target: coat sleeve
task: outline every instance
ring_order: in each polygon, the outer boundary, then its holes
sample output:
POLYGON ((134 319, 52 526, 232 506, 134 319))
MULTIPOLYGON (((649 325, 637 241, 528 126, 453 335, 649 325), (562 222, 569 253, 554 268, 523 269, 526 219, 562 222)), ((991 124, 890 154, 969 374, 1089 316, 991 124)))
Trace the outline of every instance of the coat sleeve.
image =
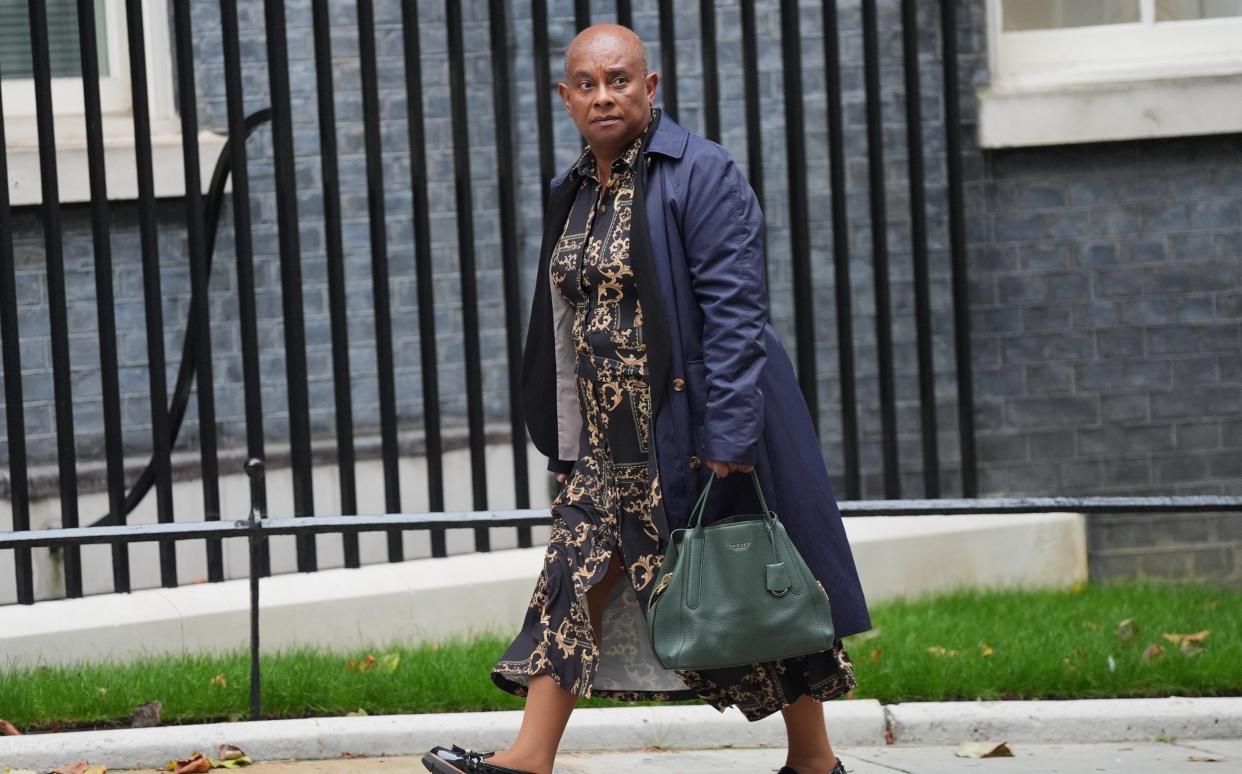
POLYGON ((685 198, 683 233, 693 292, 702 313, 704 365, 706 385, 703 450, 706 459, 754 465, 763 428, 764 406, 759 380, 766 361, 764 333, 767 322, 763 217, 755 194, 730 156, 714 144, 695 160, 685 198))

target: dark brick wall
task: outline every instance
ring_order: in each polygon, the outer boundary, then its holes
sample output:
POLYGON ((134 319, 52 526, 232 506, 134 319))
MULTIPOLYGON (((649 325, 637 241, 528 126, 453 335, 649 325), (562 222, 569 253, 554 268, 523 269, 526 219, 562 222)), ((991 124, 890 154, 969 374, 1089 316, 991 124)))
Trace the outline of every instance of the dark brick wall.
MULTIPOLYGON (((1227 136, 986 152, 974 148, 974 87, 986 82, 983 0, 960 0, 959 31, 966 193, 981 494, 1242 492, 1242 138, 1227 136)), ((887 203, 903 495, 922 492, 900 32, 897 0, 879 2, 887 203)), ((403 429, 417 428, 422 411, 399 3, 379 0, 376 11, 398 400, 403 429)), ((443 1, 421 0, 420 7, 441 394, 449 423, 464 415, 464 378, 443 1)), ((333 2, 333 38, 356 422, 362 434, 378 423, 356 24, 352 3, 333 2)), ((840 5, 852 278, 865 496, 880 496, 881 464, 859 3, 845 0, 840 5)), ((325 261, 309 3, 289 0, 288 12, 312 418, 317 434, 331 435, 333 416, 325 261)), ((487 411, 499 419, 507 408, 499 239, 486 4, 473 0, 465 7, 475 228, 487 411)), ((821 427, 825 456, 835 477, 842 471, 822 34, 819 2, 803 2, 801 20, 821 427)), ((919 14, 935 360, 944 492, 959 492, 952 316, 950 303, 937 2, 923 0, 919 14)), ((764 173, 773 320, 792 351, 793 325, 778 2, 757 2, 761 47, 764 173)), ((277 235, 269 143, 262 131, 249 142, 265 412, 270 440, 278 445, 287 427, 277 235)), ((54 459, 45 276, 38 216, 19 211, 16 242, 29 439, 36 462, 54 459)), ((78 445, 84 460, 99 459, 102 437, 88 216, 77 206, 64 217, 78 445)), ((147 448, 145 354, 134 205, 114 205, 113 232, 127 448, 137 454, 147 448)), ((529 294, 539 236, 540 204, 528 3, 510 3, 524 287, 529 294)), ((241 441, 243 410, 231 230, 227 205, 211 281, 215 383, 223 443, 241 441)), ((159 209, 168 352, 177 353, 189 295, 181 202, 168 201, 159 209)), ((718 22, 724 144, 746 166, 737 5, 721 1, 718 22)), ((204 127, 225 125, 218 4, 193 0, 199 105, 204 127)), ((677 23, 681 123, 702 130, 698 4, 687 4, 677 23)), ((247 109, 268 104, 261 1, 240 2, 247 109)), ((573 3, 551 2, 552 70, 573 33, 573 3)), ((635 1, 636 26, 659 63, 657 2, 635 1)), ((576 154, 577 134, 557 108, 557 161, 564 166, 576 154)), ((196 425, 192 410, 182 444, 192 448, 196 425)), ((615 6, 601 1, 594 16, 608 20, 615 6)))
POLYGON ((1242 519, 1236 514, 1174 514, 1132 515, 1093 515, 1088 522, 1089 573, 1093 579, 1138 578, 1181 581, 1189 579, 1222 583, 1242 588, 1242 519))
POLYGON ((979 437, 982 458, 981 487, 988 492, 1115 494, 1238 493, 1242 488, 1242 137, 1235 135, 996 152, 985 155, 981 192, 985 207, 972 260, 979 437))

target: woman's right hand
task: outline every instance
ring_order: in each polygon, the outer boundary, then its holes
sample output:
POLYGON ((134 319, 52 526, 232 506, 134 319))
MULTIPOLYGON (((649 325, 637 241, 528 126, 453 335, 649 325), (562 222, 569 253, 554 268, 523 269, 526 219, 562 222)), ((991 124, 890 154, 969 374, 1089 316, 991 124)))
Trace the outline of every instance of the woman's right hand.
POLYGON ((568 474, 564 473, 556 473, 555 476, 557 481, 561 484, 565 484, 568 478, 568 474))

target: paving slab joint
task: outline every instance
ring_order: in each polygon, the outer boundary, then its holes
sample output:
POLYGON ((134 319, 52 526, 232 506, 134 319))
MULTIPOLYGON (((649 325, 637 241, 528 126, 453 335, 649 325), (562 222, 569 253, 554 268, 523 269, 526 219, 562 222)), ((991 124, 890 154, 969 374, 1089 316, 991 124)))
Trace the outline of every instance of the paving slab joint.
POLYGON ((883 716, 883 737, 885 745, 891 745, 897 743, 896 734, 896 724, 894 715, 891 709, 892 705, 881 705, 883 716))

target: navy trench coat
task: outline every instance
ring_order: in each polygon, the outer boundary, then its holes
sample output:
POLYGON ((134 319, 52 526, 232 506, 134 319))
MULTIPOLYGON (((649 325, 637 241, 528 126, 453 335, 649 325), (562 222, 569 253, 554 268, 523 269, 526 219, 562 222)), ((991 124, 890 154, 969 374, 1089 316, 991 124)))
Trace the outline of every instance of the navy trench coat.
MULTIPOLYGON (((869 630, 870 618, 814 428, 790 360, 768 320, 765 273, 764 220, 755 194, 726 150, 657 113, 656 125, 647 134, 635 192, 630 252, 642 311, 654 419, 651 470, 657 470, 663 497, 665 531, 683 527, 709 471, 703 460, 719 460, 755 465, 767 504, 779 515, 796 547, 829 594, 837 637, 869 630)), ((570 309, 551 294, 548 263, 577 189, 568 171, 553 180, 522 371, 523 406, 533 443, 550 459, 550 470, 568 472, 582 448, 580 412, 574 382, 570 309)), ((753 496, 750 476, 734 474, 714 485, 708 512, 723 498, 753 496)), ((730 512, 755 512, 748 506, 730 512)))

